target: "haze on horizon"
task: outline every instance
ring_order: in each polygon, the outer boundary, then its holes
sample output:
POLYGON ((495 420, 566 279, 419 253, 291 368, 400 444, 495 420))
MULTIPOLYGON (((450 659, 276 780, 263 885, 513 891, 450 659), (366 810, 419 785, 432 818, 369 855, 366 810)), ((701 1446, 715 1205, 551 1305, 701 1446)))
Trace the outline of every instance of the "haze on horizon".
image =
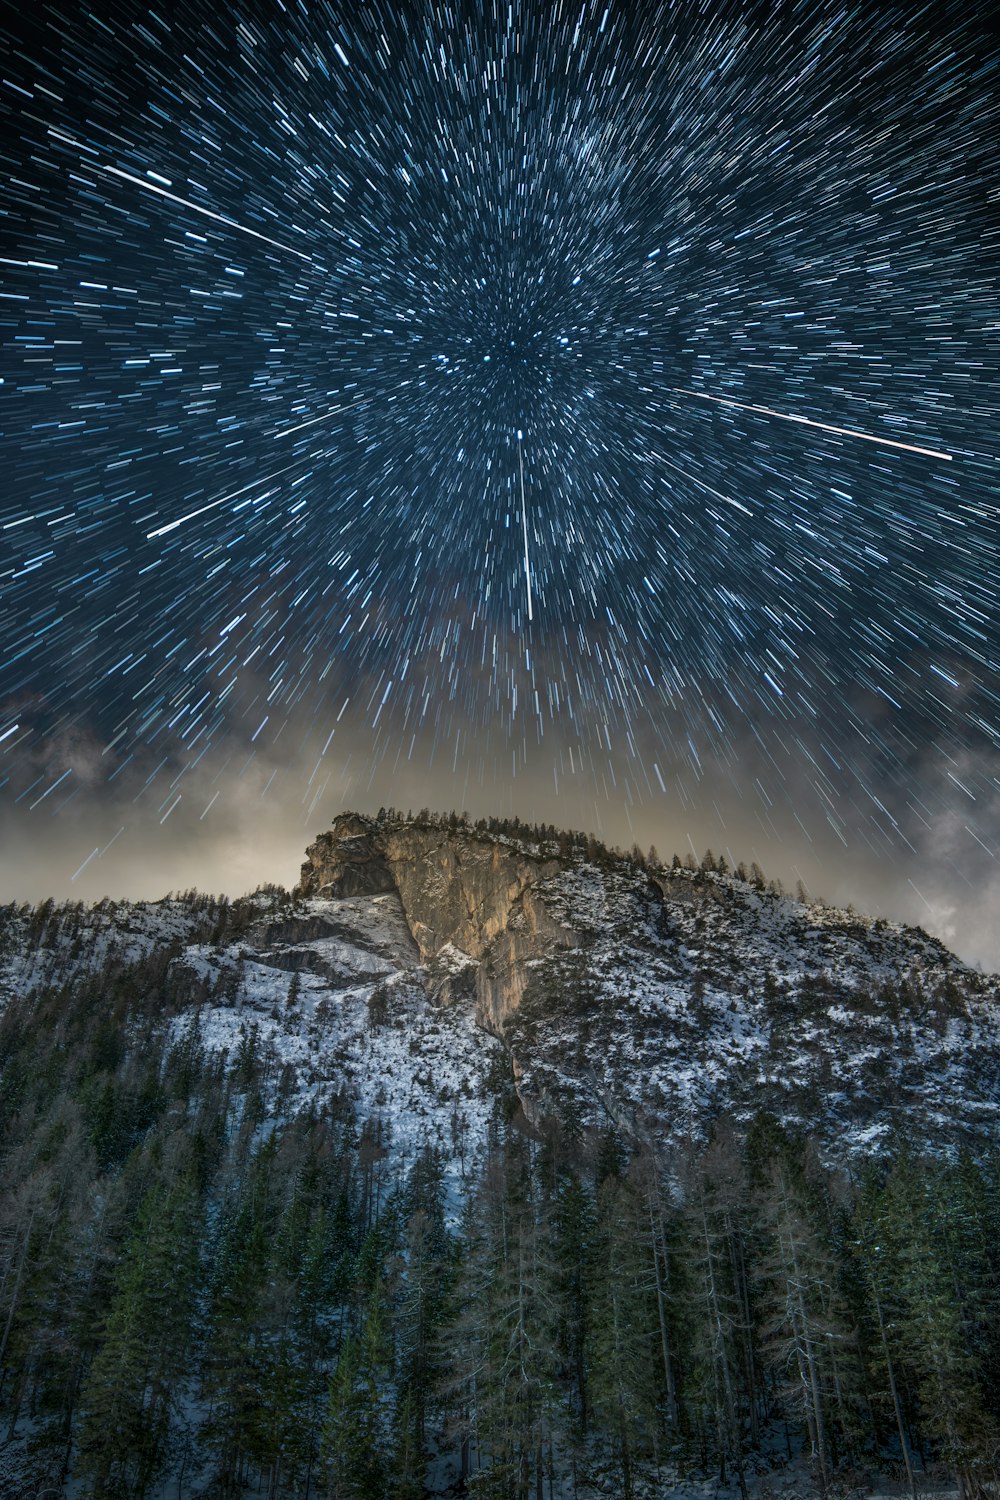
MULTIPOLYGON (((306 763, 242 757, 243 775, 219 778, 217 769, 200 767, 183 779, 184 796, 165 820, 148 792, 136 802, 133 786, 117 798, 82 793, 53 816, 19 807, 0 822, 0 901, 119 898, 158 899, 170 892, 195 888, 236 897, 266 882, 294 887, 306 846, 344 810, 374 813, 381 807, 466 811, 470 817, 509 816, 592 832, 612 846, 654 848, 662 859, 711 849, 735 864, 756 859, 769 878, 778 877, 792 894, 801 879, 811 897, 925 927, 971 964, 1000 971, 1000 937, 993 919, 1000 896, 1000 879, 984 849, 978 861, 966 858, 967 835, 960 807, 952 804, 912 851, 900 846, 890 858, 860 838, 847 848, 828 826, 816 821, 807 835, 792 800, 770 809, 767 820, 740 798, 738 786, 718 776, 710 809, 692 803, 685 812, 661 794, 629 806, 606 790, 608 784, 579 754, 556 796, 551 767, 526 768, 515 780, 478 780, 465 768, 375 762, 369 746, 331 762, 318 799, 308 795, 306 763)), ((87 774, 86 756, 78 757, 82 780, 87 774)))

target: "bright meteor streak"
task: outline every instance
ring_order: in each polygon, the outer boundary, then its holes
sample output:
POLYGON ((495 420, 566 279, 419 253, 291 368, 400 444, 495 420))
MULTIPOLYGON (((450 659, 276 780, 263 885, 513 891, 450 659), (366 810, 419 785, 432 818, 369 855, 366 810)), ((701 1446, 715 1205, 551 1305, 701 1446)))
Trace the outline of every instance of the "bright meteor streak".
POLYGON ((311 265, 316 264, 309 255, 261 233, 226 216, 222 215, 180 195, 175 194, 146 179, 118 168, 94 163, 94 169, 107 175, 112 175, 188 208, 220 224, 239 231, 286 253, 293 255, 311 265))
MULTIPOLYGON (((234 229, 295 257, 311 265, 316 264, 312 257, 305 253, 272 238, 241 223, 171 191, 155 182, 122 169, 90 160, 88 154, 87 163, 94 171, 119 178, 147 191, 185 207, 229 228, 234 229)), ((49 135, 83 150, 81 143, 68 134, 50 127, 49 135)))
POLYGON ((870 442, 952 462, 953 454, 899 441, 880 436, 821 422, 799 415, 781 412, 764 406, 738 402, 728 398, 722 398, 705 393, 677 388, 670 388, 674 393, 714 402, 725 406, 758 413, 806 425, 836 434, 859 438, 870 442))
POLYGON ((263 483, 266 484, 297 466, 291 463, 271 475, 250 482, 241 488, 180 517, 146 534, 147 539, 154 539, 164 535, 193 519, 221 506, 263 483))
POLYGON ((527 593, 528 621, 533 619, 532 604, 532 594, 529 562, 525 491, 523 468, 522 432, 519 428, 517 435, 518 439, 518 446, 524 544, 524 565, 527 593))
POLYGON ((327 420, 336 415, 341 414, 349 408, 345 405, 333 408, 317 416, 291 426, 274 431, 270 435, 272 439, 282 438, 296 432, 327 420))

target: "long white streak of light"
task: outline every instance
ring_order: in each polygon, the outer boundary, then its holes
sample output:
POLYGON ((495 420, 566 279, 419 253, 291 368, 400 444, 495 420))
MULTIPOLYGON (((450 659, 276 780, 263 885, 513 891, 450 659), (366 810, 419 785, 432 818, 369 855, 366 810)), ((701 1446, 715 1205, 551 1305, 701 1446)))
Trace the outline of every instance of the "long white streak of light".
POLYGON ((727 398, 722 398, 705 393, 681 388, 670 388, 674 393, 689 396, 742 410, 759 413, 809 426, 832 433, 862 439, 876 444, 949 461, 953 461, 953 455, 942 451, 894 440, 881 436, 818 421, 799 415, 781 412, 759 405, 743 403, 727 398))
POLYGON ((238 490, 209 503, 146 534, 146 539, 154 539, 170 532, 186 522, 227 503, 260 484, 265 484, 296 467, 296 464, 290 464, 272 474, 250 482, 238 490))
POLYGON ((717 490, 696 475, 681 468, 667 459, 661 454, 655 453, 651 455, 654 460, 671 468, 683 477, 693 482, 704 490, 725 503, 734 507, 750 517, 754 516, 754 511, 735 499, 717 490))
MULTIPOLYGON (((252 237, 285 253, 290 254, 311 265, 318 264, 308 254, 276 240, 239 222, 175 193, 147 179, 118 168, 87 159, 87 165, 95 172, 116 177, 192 210, 214 221, 252 237)), ((49 126, 49 135, 79 147, 80 143, 71 136, 49 126)))
POLYGON ((83 873, 92 860, 99 856, 100 852, 100 847, 95 847, 70 878, 71 883, 76 881, 79 876, 83 873))
POLYGON ((170 192, 162 187, 143 178, 114 167, 94 164, 96 170, 115 176, 191 209, 215 221, 270 245, 311 265, 317 264, 312 257, 305 253, 276 240, 224 215, 218 213, 182 196, 170 192))
POLYGON ((290 434, 324 421, 335 415, 340 414, 349 409, 348 405, 334 408, 313 418, 292 426, 276 430, 270 434, 272 439, 282 438, 290 434))
POLYGON ((82 874, 94 858, 102 857, 125 831, 127 825, 123 825, 107 844, 102 849, 98 847, 93 850, 70 878, 71 882, 75 882, 78 877, 82 874))
POLYGON ((523 450, 521 446, 521 431, 518 430, 518 446, 522 508, 522 514, 524 545, 524 564, 527 592, 528 618, 530 622, 533 618, 532 605, 532 596, 529 561, 525 492, 523 466, 523 450))

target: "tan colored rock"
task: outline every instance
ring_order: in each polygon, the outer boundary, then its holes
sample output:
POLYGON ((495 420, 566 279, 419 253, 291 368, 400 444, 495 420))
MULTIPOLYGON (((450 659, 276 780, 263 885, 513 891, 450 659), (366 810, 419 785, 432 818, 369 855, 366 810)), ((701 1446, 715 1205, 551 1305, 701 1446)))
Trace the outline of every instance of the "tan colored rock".
POLYGON ((548 955, 556 948, 577 946, 577 934, 553 919, 536 893, 529 885, 520 894, 511 912, 509 921, 489 946, 477 977, 477 1017, 486 1028, 499 1036, 507 1020, 520 1005, 530 973, 529 964, 548 955))
POLYGON ((395 890, 395 883, 378 842, 376 825, 371 820, 349 812, 337 817, 330 832, 322 834, 308 847, 296 894, 307 896, 323 896, 337 899, 346 897, 387 893, 395 890))
MULTIPOLYGON (((344 814, 308 848, 298 894, 338 897, 397 890, 422 963, 430 965, 444 949, 454 949, 476 961, 477 1019, 496 1034, 520 1003, 528 975, 525 966, 559 947, 576 945, 576 935, 551 918, 535 887, 562 869, 559 860, 535 858, 521 850, 464 829, 430 828, 405 825, 385 828, 357 814, 344 814)), ((435 972, 434 993, 445 1004, 453 992, 453 984, 442 985, 435 972)))

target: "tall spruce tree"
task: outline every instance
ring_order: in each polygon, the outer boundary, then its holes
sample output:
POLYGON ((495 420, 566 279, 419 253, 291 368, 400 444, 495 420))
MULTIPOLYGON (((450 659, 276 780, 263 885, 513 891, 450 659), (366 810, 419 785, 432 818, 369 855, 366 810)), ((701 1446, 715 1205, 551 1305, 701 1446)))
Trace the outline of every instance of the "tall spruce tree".
POLYGON ((169 1450, 172 1418, 183 1389, 199 1280, 200 1202, 189 1172, 164 1185, 157 1184, 145 1194, 114 1279, 113 1295, 102 1345, 92 1365, 82 1395, 78 1471, 97 1496, 143 1497, 165 1465, 169 1450))
MULTIPOLYGON (((933 1442, 937 1454, 958 1480, 963 1495, 975 1496, 991 1477, 997 1450, 997 1428, 984 1403, 981 1368, 968 1325, 975 1312, 963 1309, 961 1272, 955 1261, 948 1222, 955 1177, 934 1163, 914 1161, 905 1153, 894 1165, 884 1188, 886 1217, 892 1233, 892 1251, 900 1301, 899 1332, 910 1379, 917 1393, 921 1428, 933 1442)), ((974 1280, 965 1285, 973 1297, 977 1289, 974 1280)))
POLYGON ((703 1448, 714 1455, 720 1484, 727 1484, 731 1473, 736 1477, 742 1495, 746 1496, 745 1443, 750 1424, 750 1405, 745 1352, 750 1332, 741 1282, 735 1206, 739 1189, 740 1163, 730 1143, 721 1146, 717 1141, 686 1173, 682 1255, 686 1361, 685 1402, 688 1418, 699 1434, 703 1448))
POLYGON ((641 1201, 630 1185, 612 1173, 598 1187, 590 1273, 589 1386, 594 1414, 609 1433, 618 1462, 623 1496, 628 1500, 634 1495, 637 1459, 655 1450, 657 1438, 657 1310, 649 1279, 649 1264, 642 1245, 643 1211, 641 1201))
POLYGON ((392 1368, 392 1353, 385 1322, 385 1309, 380 1291, 376 1288, 370 1297, 361 1331, 345 1336, 329 1389, 329 1399, 322 1444, 328 1500, 385 1500, 389 1483, 391 1455, 390 1437, 382 1390, 392 1368))
POLYGON ((851 1409, 858 1400, 861 1383, 859 1352, 828 1231, 792 1146, 788 1145, 773 1160, 764 1178, 758 1210, 761 1249, 756 1271, 762 1350, 790 1412, 804 1424, 817 1487, 825 1495, 839 1457, 850 1452, 854 1428, 851 1409))

